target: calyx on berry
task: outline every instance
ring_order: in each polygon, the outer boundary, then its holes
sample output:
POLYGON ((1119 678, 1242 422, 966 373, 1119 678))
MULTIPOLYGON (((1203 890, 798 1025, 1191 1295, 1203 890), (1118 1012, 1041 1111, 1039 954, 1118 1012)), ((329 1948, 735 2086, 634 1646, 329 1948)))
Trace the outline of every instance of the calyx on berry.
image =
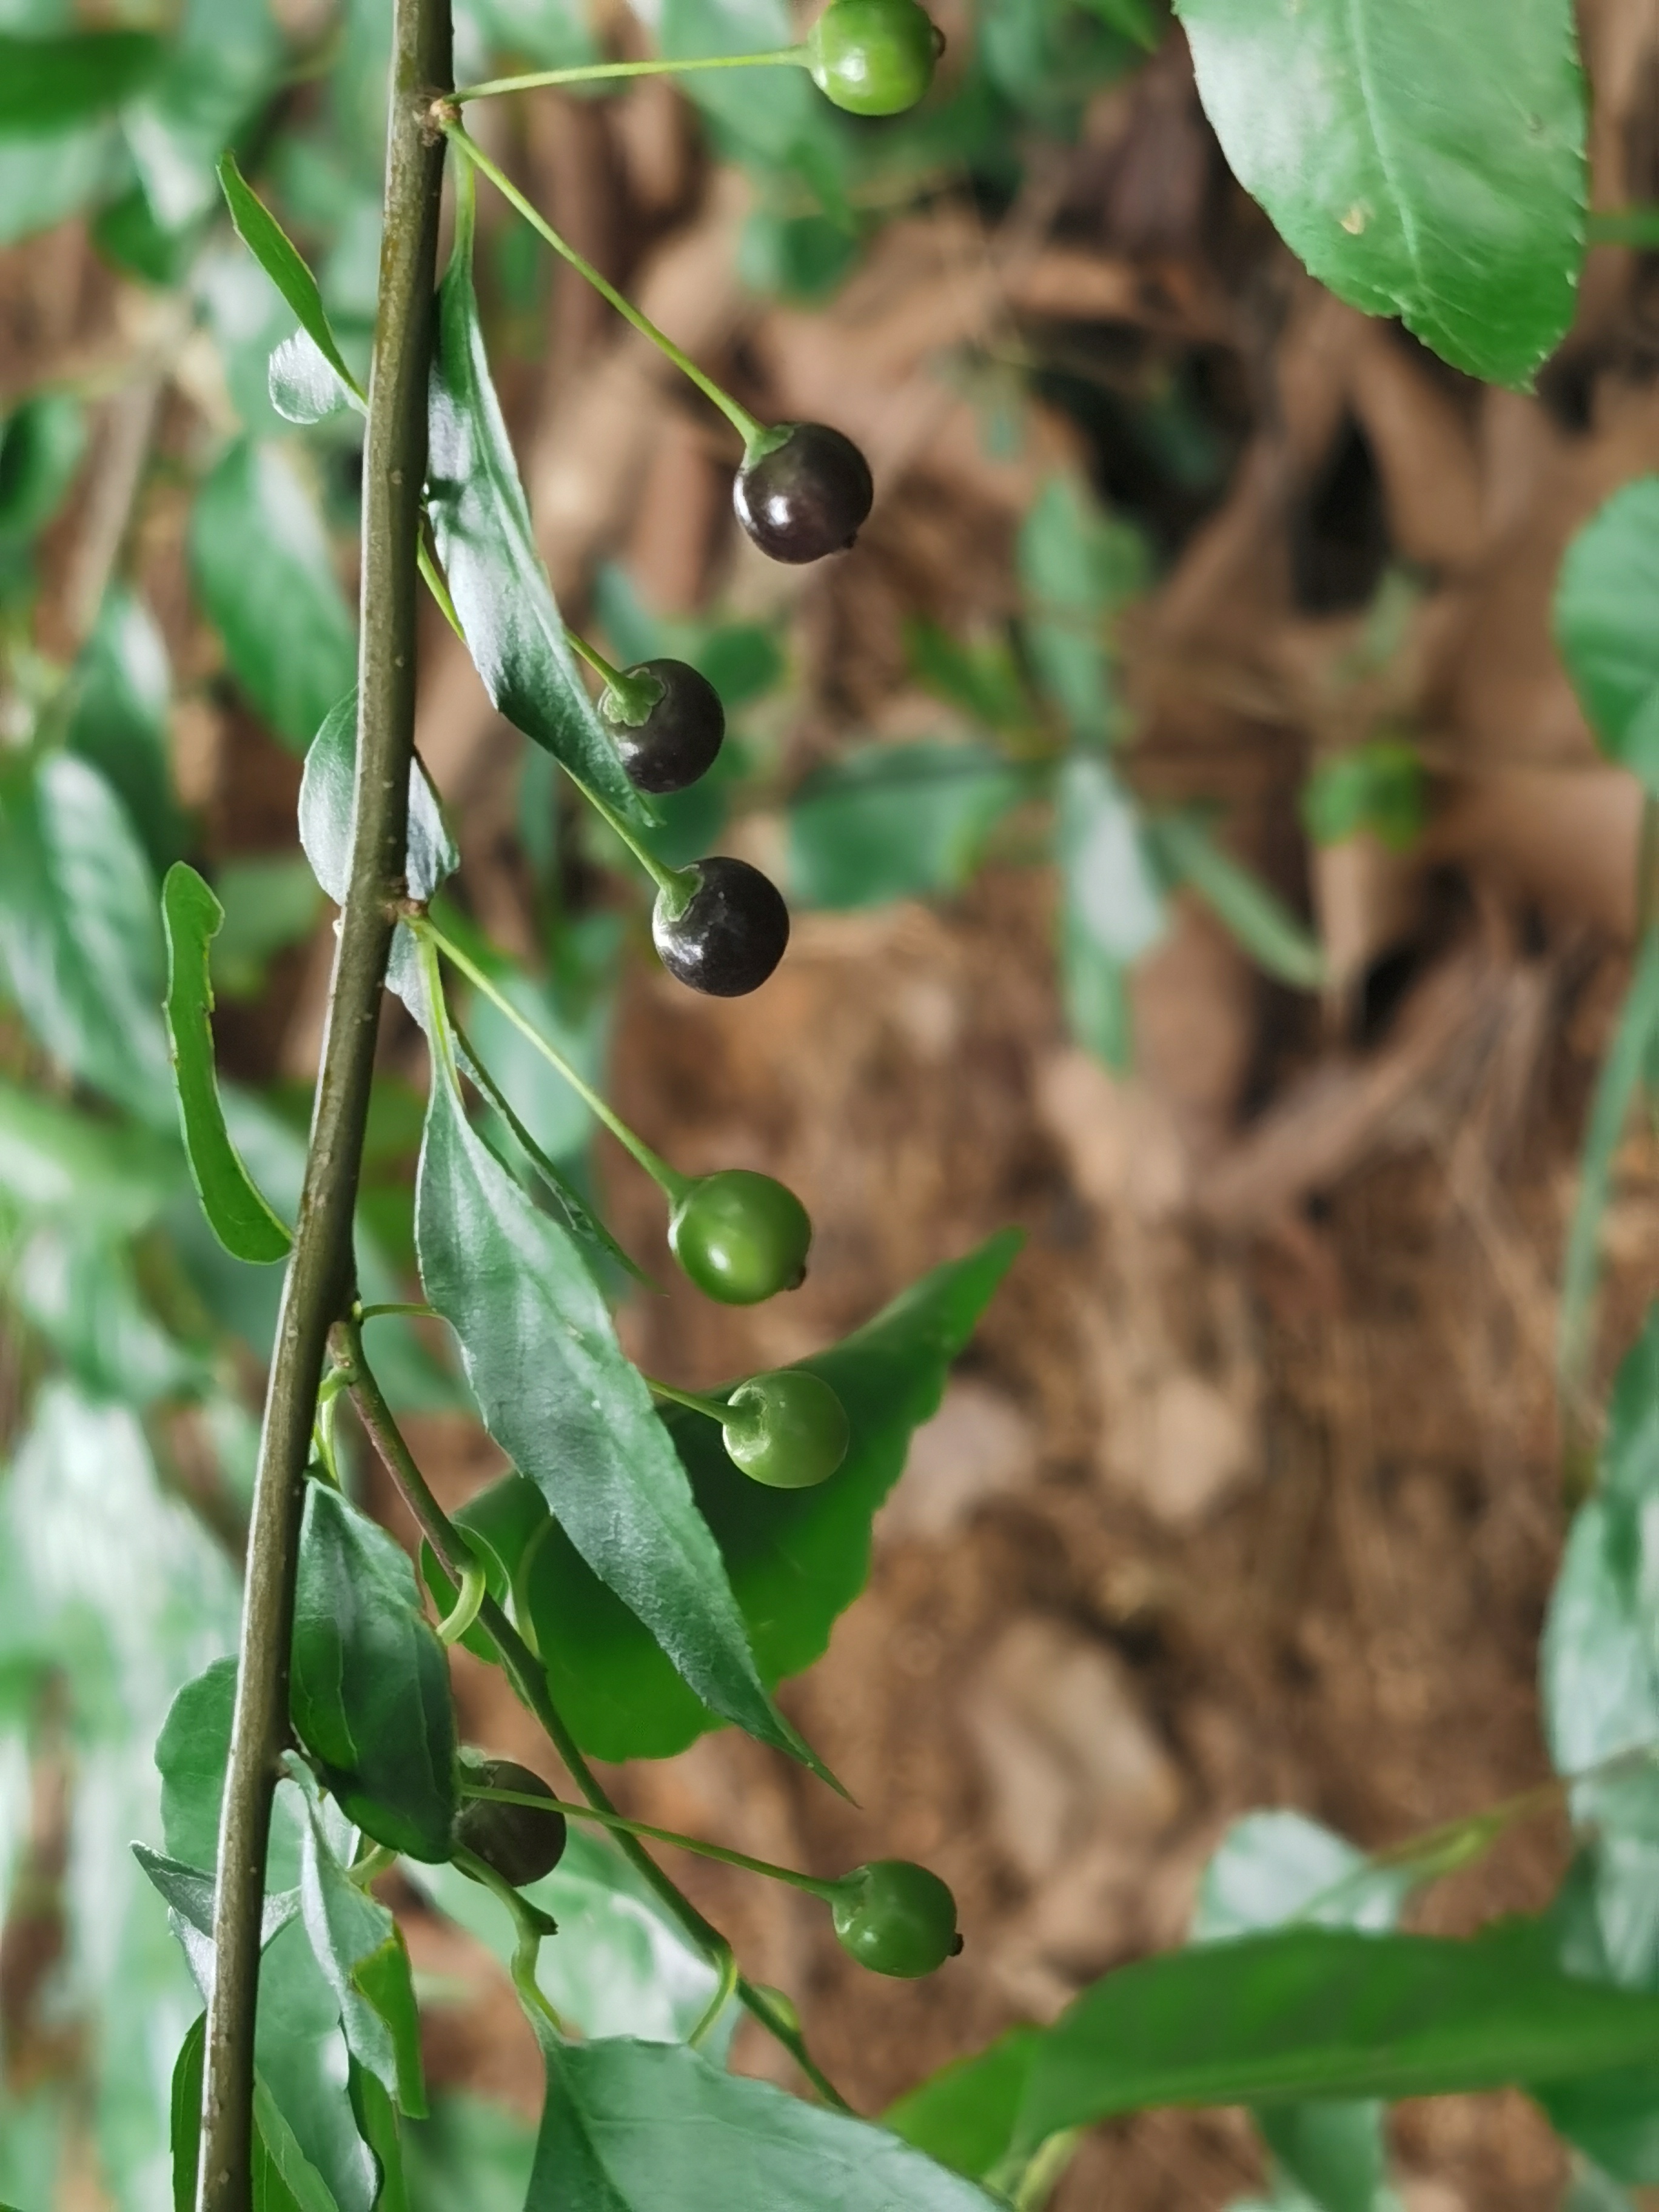
POLYGON ((876 117, 897 114, 916 106, 930 87, 944 38, 917 0, 835 0, 812 27, 806 41, 811 73, 817 85, 835 105, 859 115, 876 117))
POLYGON ((720 1302, 737 1305, 757 1304, 786 1290, 796 1289, 804 1279, 812 1232, 810 1218, 798 1198, 782 1183, 757 1171, 733 1168, 716 1172, 695 1182, 673 1206, 668 1229, 669 1245, 682 1269, 696 1286, 720 1302))
POLYGON ((814 1487, 828 1480, 844 1462, 851 1438, 847 1413, 835 1391, 817 1376, 803 1370, 784 1370, 753 1377, 738 1387, 727 1401, 721 1433, 727 1455, 747 1476, 769 1487, 792 1490, 814 1487))
POLYGON ((664 658, 647 660, 624 672, 619 683, 609 684, 599 699, 599 711, 613 739, 626 774, 637 788, 653 794, 668 794, 688 787, 709 769, 720 750, 726 729, 725 710, 717 690, 700 672, 682 660, 664 658))
MULTIPOLYGON (((567 1823, 563 1814, 550 1806, 547 1811, 464 1795, 453 1831, 455 1848, 471 1851, 515 1890, 538 1881, 558 1864, 567 1844, 567 1823)), ((553 1799, 553 1792, 538 1775, 511 1760, 467 1757, 462 1765, 463 1784, 553 1799)))
POLYGON ((873 503, 873 479, 862 452, 842 433, 821 423, 780 424, 749 452, 733 484, 734 506, 740 523, 761 550, 781 563, 805 564, 851 547, 873 503))
POLYGON ((897 1978, 915 1978, 932 1973, 962 1949, 955 1900, 948 1887, 928 1869, 903 1860, 881 1860, 860 1867, 836 1885, 830 1899, 835 1933, 843 1949, 870 1970, 897 1978))
POLYGON ((782 957, 790 933, 789 913, 781 895, 766 876, 743 860, 718 855, 701 860, 682 873, 694 884, 689 896, 671 900, 669 891, 659 892, 653 914, 653 939, 664 965, 678 981, 704 994, 724 997, 744 996, 767 981, 782 957))

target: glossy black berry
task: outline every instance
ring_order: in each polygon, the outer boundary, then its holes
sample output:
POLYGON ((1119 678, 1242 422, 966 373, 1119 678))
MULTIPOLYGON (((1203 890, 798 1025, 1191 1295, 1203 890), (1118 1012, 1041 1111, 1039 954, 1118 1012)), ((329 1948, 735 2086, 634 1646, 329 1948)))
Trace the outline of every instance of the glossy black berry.
POLYGON ((831 1904, 835 1932, 844 1950, 872 1972, 913 1979, 932 1973, 962 1949, 954 1899, 948 1887, 928 1869, 909 1862, 884 1859, 856 1869, 838 1885, 831 1904))
MULTIPOLYGON (((516 1890, 538 1881, 556 1867, 567 1844, 567 1824, 563 1814, 465 1796, 453 1830, 455 1847, 471 1851, 516 1890)), ((553 1792, 540 1777, 513 1761, 501 1759, 467 1760, 463 1770, 465 1784, 552 1799, 553 1792)))
POLYGON ((835 1391, 818 1376, 803 1370, 785 1370, 755 1377, 743 1384, 729 1398, 722 1434, 726 1454, 746 1475, 767 1486, 781 1489, 810 1489, 827 1480, 844 1462, 851 1437, 847 1415, 835 1391))
POLYGON ((653 939, 665 966, 680 982, 707 994, 732 998, 754 991, 771 975, 783 956, 790 933, 789 915, 782 896, 767 877, 741 860, 715 856, 696 863, 684 873, 697 878, 695 891, 678 912, 671 912, 668 894, 659 893, 653 916, 653 939))
POLYGON ((816 84, 836 106, 863 116, 890 116, 914 107, 929 88, 944 39, 918 0, 834 0, 808 35, 809 66, 816 84))
POLYGON ((743 1305, 760 1303, 783 1291, 795 1289, 804 1280, 812 1232, 809 1216, 796 1196, 777 1180, 751 1170, 726 1170, 700 1179, 675 1206, 669 1223, 669 1244, 684 1272, 706 1294, 723 1303, 743 1305))
POLYGON ((873 505, 873 483, 868 465, 859 448, 841 433, 819 423, 780 426, 781 442, 744 465, 734 483, 734 504, 740 522, 763 553, 780 562, 801 565, 850 548, 873 505))
POLYGON ((625 671, 623 688, 607 686, 599 707, 629 781, 639 789, 654 794, 669 794, 686 788, 708 771, 720 750, 726 728, 725 711, 718 691, 699 671, 681 660, 657 658, 625 671), (654 684, 657 696, 641 713, 638 708, 654 684))

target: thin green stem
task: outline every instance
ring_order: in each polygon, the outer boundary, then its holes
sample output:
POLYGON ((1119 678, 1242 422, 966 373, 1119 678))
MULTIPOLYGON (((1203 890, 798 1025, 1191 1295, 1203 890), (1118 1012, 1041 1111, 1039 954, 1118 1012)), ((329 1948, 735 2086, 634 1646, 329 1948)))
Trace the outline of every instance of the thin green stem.
POLYGON ((765 441, 768 428, 688 357, 671 339, 551 227, 499 167, 477 146, 458 121, 446 121, 443 133, 475 168, 486 176, 540 236, 588 282, 617 312, 664 354, 732 422, 748 449, 765 441))
POLYGON ((465 632, 431 540, 431 527, 428 517, 422 516, 422 533, 417 550, 417 566, 420 574, 457 638, 465 645, 465 632))
POLYGON ((726 1943, 722 1954, 714 1961, 717 1971, 716 1987, 702 2014, 692 2029, 687 2039, 691 2048, 701 2049, 717 2025, 738 1989, 739 1978, 736 1955, 730 1944, 726 1943))
POLYGON ((684 1391, 651 1377, 647 1377, 647 1386, 654 1395, 685 1407, 724 1425, 731 1417, 731 1409, 720 1401, 708 1397, 684 1391))
POLYGON ((643 77, 769 65, 810 66, 810 54, 804 45, 778 50, 740 55, 680 59, 661 57, 641 60, 580 65, 493 80, 459 88, 451 96, 456 103, 522 91, 643 77))
POLYGON ((650 1839, 799 1888, 828 1901, 839 1893, 841 1884, 791 1869, 705 1840, 630 1819, 616 1813, 542 1796, 463 1782, 461 1795, 487 1802, 560 1812, 568 1818, 590 1820, 617 1832, 650 1839))
POLYGON ((392 1302, 356 1306, 353 1316, 359 1322, 384 1317, 402 1316, 426 1319, 439 1319, 434 1308, 423 1302, 392 1302))
POLYGON ((521 2003, 528 2012, 540 2014, 562 2042, 570 2040, 570 2032, 540 1987, 537 1972, 541 1942, 548 1934, 556 1932, 551 1921, 516 1892, 488 1863, 469 1850, 458 1849, 452 1863, 497 1897, 514 1919, 516 1939, 510 1973, 521 2003))
POLYGON ((565 628, 565 635, 568 644, 605 683, 615 685, 623 682, 622 675, 592 644, 568 623, 565 628))
POLYGON ((656 884, 672 917, 677 917, 694 893, 696 879, 685 872, 671 869, 646 848, 635 832, 599 793, 567 769, 567 773, 580 794, 613 831, 656 884))
POLYGON ((453 1608, 438 1623, 435 1633, 447 1648, 461 1639, 471 1629, 477 1620, 487 1586, 484 1568, 476 1560, 464 1569, 459 1589, 453 1608))
MULTIPOLYGON (((343 1358, 356 1372, 353 1401, 370 1442, 451 1581, 459 1584, 471 1555, 464 1538, 443 1512, 402 1436, 363 1353, 360 1332, 349 1321, 337 1329, 343 1358)), ((537 1720, 589 1805, 594 1811, 616 1813, 616 1808, 571 1734, 549 1691, 545 1671, 493 1597, 484 1596, 478 1622, 495 1644, 504 1672, 518 1697, 537 1720)), ((617 1845, 693 1942, 716 1965, 730 1945, 651 1856, 641 1839, 621 1832, 617 1845)), ((787 2017, 765 1991, 739 1976, 736 1993, 751 2015, 790 2054, 827 2105, 845 2112, 853 2108, 814 2061, 798 2023, 787 2017)))
MULTIPOLYGON (((535 1047, 659 1186, 675 1205, 690 1188, 690 1180, 673 1170, 617 1116, 606 1103, 474 962, 427 917, 412 917, 408 925, 423 947, 441 954, 535 1047)), ((434 962, 428 980, 433 988, 436 1025, 447 1032, 434 962)), ((453 1044, 446 1033, 445 1042, 453 1057, 453 1044)))

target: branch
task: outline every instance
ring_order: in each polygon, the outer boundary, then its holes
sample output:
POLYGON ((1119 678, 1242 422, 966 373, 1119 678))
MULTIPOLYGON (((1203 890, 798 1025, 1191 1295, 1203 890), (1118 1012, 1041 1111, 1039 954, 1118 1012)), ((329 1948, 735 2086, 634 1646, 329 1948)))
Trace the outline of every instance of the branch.
MULTIPOLYGON (((471 1561, 464 1534, 451 1523, 424 1479, 365 1359, 359 1328, 347 1322, 336 1333, 336 1356, 351 1377, 349 1388, 363 1427, 392 1480, 450 1578, 459 1584, 471 1561)), ((593 1772, 549 1693, 545 1671, 493 1598, 484 1596, 477 1618, 495 1644, 505 1673, 523 1703, 537 1718, 588 1803, 604 1814, 618 1809, 593 1772)), ((617 1843, 690 1936, 720 1969, 732 1955, 731 1946, 632 1834, 617 1832, 617 1843)), ((768 1993, 739 1978, 737 1994, 755 2019, 788 2051, 827 2104, 844 2112, 852 2109, 811 2057, 800 2029, 768 1993)))
POLYGON ((386 971, 405 867, 409 770, 413 745, 418 550, 443 147, 428 126, 432 99, 451 83, 449 0, 396 0, 381 272, 364 468, 359 717, 352 856, 298 1223, 281 1304, 255 1490, 231 1753, 219 1836, 214 1986, 209 2005, 197 2212, 251 2212, 253 2063, 260 1926, 271 1800, 288 1722, 288 1685, 305 1465, 327 1330, 349 1304, 353 1276, 352 1225, 386 971))

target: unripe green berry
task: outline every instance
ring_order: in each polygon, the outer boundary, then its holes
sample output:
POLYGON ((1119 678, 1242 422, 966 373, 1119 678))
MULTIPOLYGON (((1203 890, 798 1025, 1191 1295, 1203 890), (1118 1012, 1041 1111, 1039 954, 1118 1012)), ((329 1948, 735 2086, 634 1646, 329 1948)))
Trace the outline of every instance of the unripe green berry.
MULTIPOLYGON (((559 1863, 567 1843, 567 1824, 563 1814, 464 1795, 453 1828, 454 1845, 471 1852, 515 1890, 540 1880, 559 1863)), ((479 1787, 553 1799, 553 1792, 538 1775, 511 1760, 479 1759, 471 1754, 462 1760, 463 1781, 479 1787)))
POLYGON ((902 1860, 882 1860, 856 1869, 838 1884, 831 1904, 836 1937, 848 1954, 872 1971, 898 1978, 915 1978, 932 1973, 962 1949, 955 1900, 948 1887, 927 1869, 902 1860))
POLYGON ((738 1305, 758 1304, 782 1291, 797 1288, 805 1278, 811 1232, 811 1220, 795 1194, 773 1178, 751 1170, 728 1169, 699 1179, 675 1206, 669 1222, 669 1245, 684 1273, 708 1295, 723 1303, 738 1305))
POLYGON ((726 1455, 753 1480, 778 1489, 805 1489, 826 1481, 845 1460, 851 1436, 847 1416, 838 1395, 820 1377, 803 1370, 787 1370, 751 1378, 731 1395, 722 1431, 726 1455))
POLYGON ((944 40, 919 0, 834 0, 808 36, 809 66, 815 82, 833 104, 858 115, 874 117, 890 116, 914 107, 928 91, 944 40))

